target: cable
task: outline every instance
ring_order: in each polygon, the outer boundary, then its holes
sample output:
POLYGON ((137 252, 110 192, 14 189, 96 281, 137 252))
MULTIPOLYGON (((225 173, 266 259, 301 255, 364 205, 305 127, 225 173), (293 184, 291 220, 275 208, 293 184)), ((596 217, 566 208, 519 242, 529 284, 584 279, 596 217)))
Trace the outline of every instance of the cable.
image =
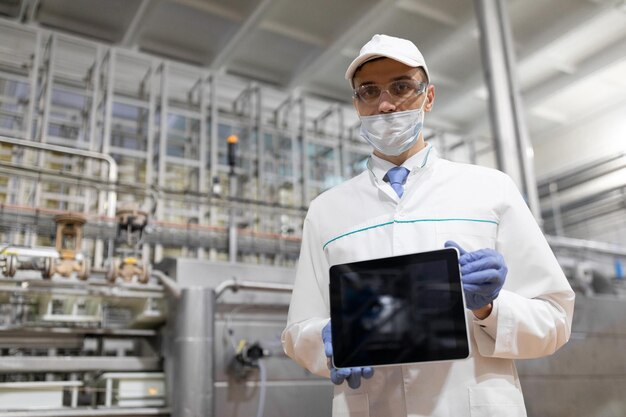
POLYGON ((265 404, 266 394, 266 383, 267 379, 265 363, 263 358, 258 359, 259 377, 259 399, 257 412, 256 417, 263 417, 265 404))

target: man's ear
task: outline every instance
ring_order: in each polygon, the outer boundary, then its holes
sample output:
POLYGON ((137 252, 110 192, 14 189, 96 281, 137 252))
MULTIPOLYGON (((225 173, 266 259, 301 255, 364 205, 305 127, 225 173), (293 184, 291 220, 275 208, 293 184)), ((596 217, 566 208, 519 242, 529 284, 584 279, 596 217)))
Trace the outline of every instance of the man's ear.
POLYGON ((432 109, 434 104, 435 98, 435 86, 431 84, 432 85, 428 85, 426 92, 428 100, 428 101, 424 106, 424 111, 429 113, 432 109))

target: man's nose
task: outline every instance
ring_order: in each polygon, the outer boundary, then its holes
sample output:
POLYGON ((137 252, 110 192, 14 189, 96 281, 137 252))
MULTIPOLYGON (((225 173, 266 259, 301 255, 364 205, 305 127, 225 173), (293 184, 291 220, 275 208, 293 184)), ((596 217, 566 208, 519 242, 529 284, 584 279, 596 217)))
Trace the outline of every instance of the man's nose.
POLYGON ((394 101, 389 93, 385 90, 383 90, 380 95, 379 99, 378 108, 378 112, 381 113, 393 112, 396 108, 394 101))

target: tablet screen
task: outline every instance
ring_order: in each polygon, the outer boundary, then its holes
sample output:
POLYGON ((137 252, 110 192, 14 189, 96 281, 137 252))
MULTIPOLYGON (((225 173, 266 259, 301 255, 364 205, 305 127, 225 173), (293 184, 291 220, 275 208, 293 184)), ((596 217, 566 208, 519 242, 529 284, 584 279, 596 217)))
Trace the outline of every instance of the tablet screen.
POLYGON ((469 354, 466 318, 456 249, 448 248, 435 251, 336 265, 330 268, 330 292, 333 356, 334 367, 374 366, 459 359, 466 358, 469 354))

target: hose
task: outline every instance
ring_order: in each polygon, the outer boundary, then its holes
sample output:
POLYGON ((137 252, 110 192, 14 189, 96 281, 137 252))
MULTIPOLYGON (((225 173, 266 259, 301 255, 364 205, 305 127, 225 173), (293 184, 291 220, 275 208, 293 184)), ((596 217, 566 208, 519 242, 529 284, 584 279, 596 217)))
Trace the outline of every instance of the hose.
POLYGON ((260 358, 258 361, 259 373, 259 399, 257 412, 256 417, 263 417, 265 404, 266 394, 266 383, 267 379, 266 370, 264 359, 260 358))

